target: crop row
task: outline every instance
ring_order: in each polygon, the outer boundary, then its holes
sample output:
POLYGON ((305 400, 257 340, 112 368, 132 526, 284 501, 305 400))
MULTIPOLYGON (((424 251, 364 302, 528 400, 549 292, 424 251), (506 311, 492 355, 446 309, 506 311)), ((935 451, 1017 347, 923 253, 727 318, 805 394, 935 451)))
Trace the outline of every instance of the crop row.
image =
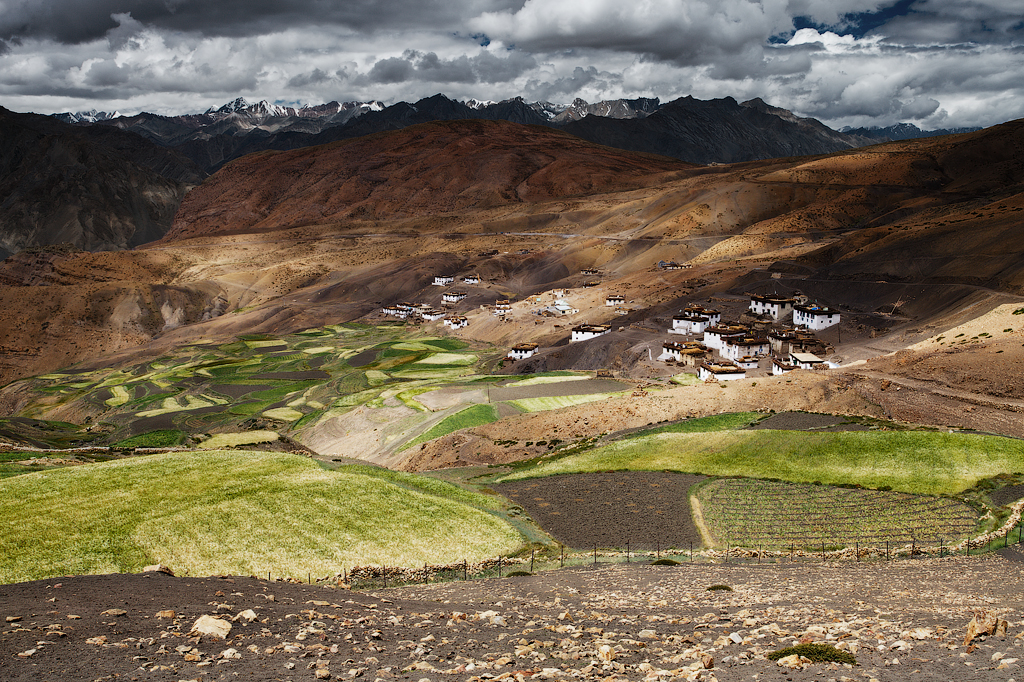
POLYGON ((965 504, 946 498, 912 495, 904 493, 741 479, 723 479, 706 484, 696 493, 706 523, 716 542, 743 545, 811 546, 821 542, 831 545, 880 544, 888 541, 907 542, 917 539, 932 542, 947 541, 968 535, 976 526, 976 513, 965 504))

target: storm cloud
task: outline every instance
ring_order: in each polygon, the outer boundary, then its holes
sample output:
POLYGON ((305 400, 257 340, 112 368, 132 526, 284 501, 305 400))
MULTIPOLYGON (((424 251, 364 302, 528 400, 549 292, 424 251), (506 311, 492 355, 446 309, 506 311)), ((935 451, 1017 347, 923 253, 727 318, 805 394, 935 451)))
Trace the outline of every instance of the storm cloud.
POLYGON ((96 109, 174 114, 201 111, 241 96, 289 104, 345 100, 413 100, 439 92, 458 99, 498 100, 516 96, 562 102, 645 96, 759 98, 833 125, 885 125, 906 120, 924 127, 987 125, 1024 116, 1024 19, 1019 0, 647 0, 642 3, 601 0, 291 0, 0 0, 0 105, 19 111, 51 112, 96 109))

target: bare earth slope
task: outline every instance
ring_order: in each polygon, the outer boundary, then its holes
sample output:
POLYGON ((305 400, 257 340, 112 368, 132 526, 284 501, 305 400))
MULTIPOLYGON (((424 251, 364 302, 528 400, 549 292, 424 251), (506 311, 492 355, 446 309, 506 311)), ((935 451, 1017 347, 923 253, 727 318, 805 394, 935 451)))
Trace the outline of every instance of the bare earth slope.
MULTIPOLYGON (((455 335, 503 347, 529 340, 542 344, 532 369, 613 369, 637 380, 668 371, 652 361, 672 315, 689 302, 711 303, 738 319, 748 291, 801 293, 843 311, 844 325, 823 335, 844 364, 886 355, 924 341, 1001 305, 1024 306, 1024 241, 1018 238, 1024 202, 1024 121, 969 134, 881 145, 832 155, 706 167, 602 148, 550 130, 487 120, 427 124, 312 149, 252 155, 231 164, 189 194, 167 239, 136 251, 98 255, 74 253, 25 254, 0 264, 0 300, 7 323, 0 334, 0 382, 84 361, 91 366, 117 365, 190 343, 228 341, 242 333, 283 333, 350 320, 379 320, 382 305, 406 300, 439 305, 441 288, 430 286, 435 274, 484 277, 454 311, 469 316, 470 326, 455 335), (525 298, 555 288, 567 289, 577 313, 564 320, 537 317, 525 298), (599 340, 566 349, 569 325, 609 321, 619 330, 599 340), (506 323, 479 306, 513 298, 514 312, 506 323), (603 303, 611 292, 627 298, 621 317, 603 303), (658 260, 688 261, 688 270, 660 270, 658 260)), ((927 364, 900 361, 905 370, 973 358, 966 398, 911 386, 887 393, 878 374, 893 377, 892 365, 850 366, 847 378, 819 373, 800 379, 804 393, 780 389, 789 380, 745 382, 737 393, 675 389, 666 409, 620 401, 570 408, 569 413, 617 428, 734 407, 805 409, 817 403, 835 409, 953 426, 979 420, 1001 433, 1017 433, 1018 413, 1001 378, 1019 376, 1021 316, 949 354, 940 346, 911 351, 930 355, 927 364), (966 406, 978 407, 968 420, 966 406)), ((548 417, 526 414, 492 427, 498 431, 548 417)), ((0 404, 10 414, 23 398, 3 393, 0 404)), ((446 334, 438 321, 425 331, 446 334)))

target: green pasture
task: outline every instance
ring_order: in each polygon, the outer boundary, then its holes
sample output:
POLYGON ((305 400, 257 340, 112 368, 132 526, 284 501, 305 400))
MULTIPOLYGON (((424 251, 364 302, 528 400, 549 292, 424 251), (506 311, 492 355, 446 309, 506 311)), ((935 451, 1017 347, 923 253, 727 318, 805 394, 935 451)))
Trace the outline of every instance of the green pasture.
POLYGON ((503 481, 557 474, 614 470, 669 470, 720 476, 736 476, 832 484, 855 484, 871 488, 889 487, 898 491, 923 494, 953 494, 974 486, 981 479, 1007 472, 1024 471, 1024 441, 993 436, 917 431, 818 432, 760 430, 742 431, 730 430, 700 433, 659 433, 637 436, 508 474, 503 481))
POLYGON ((523 540, 513 528, 491 512, 495 502, 437 480, 362 466, 327 472, 307 458, 288 454, 239 451, 166 453, 25 475, 0 481, 0 582, 9 583, 63 575, 137 571, 151 563, 168 564, 179 574, 272 574, 296 577, 332 575, 356 564, 416 565, 486 557, 518 550, 523 540))

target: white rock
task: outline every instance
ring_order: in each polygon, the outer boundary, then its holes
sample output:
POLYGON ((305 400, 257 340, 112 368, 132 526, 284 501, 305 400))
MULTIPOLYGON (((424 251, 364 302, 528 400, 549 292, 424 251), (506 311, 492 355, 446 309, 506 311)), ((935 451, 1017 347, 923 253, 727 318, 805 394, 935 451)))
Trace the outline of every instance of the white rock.
POLYGON ((205 635, 225 639, 230 632, 232 627, 228 621, 220 619, 207 615, 203 615, 196 620, 192 627, 191 634, 205 635))

